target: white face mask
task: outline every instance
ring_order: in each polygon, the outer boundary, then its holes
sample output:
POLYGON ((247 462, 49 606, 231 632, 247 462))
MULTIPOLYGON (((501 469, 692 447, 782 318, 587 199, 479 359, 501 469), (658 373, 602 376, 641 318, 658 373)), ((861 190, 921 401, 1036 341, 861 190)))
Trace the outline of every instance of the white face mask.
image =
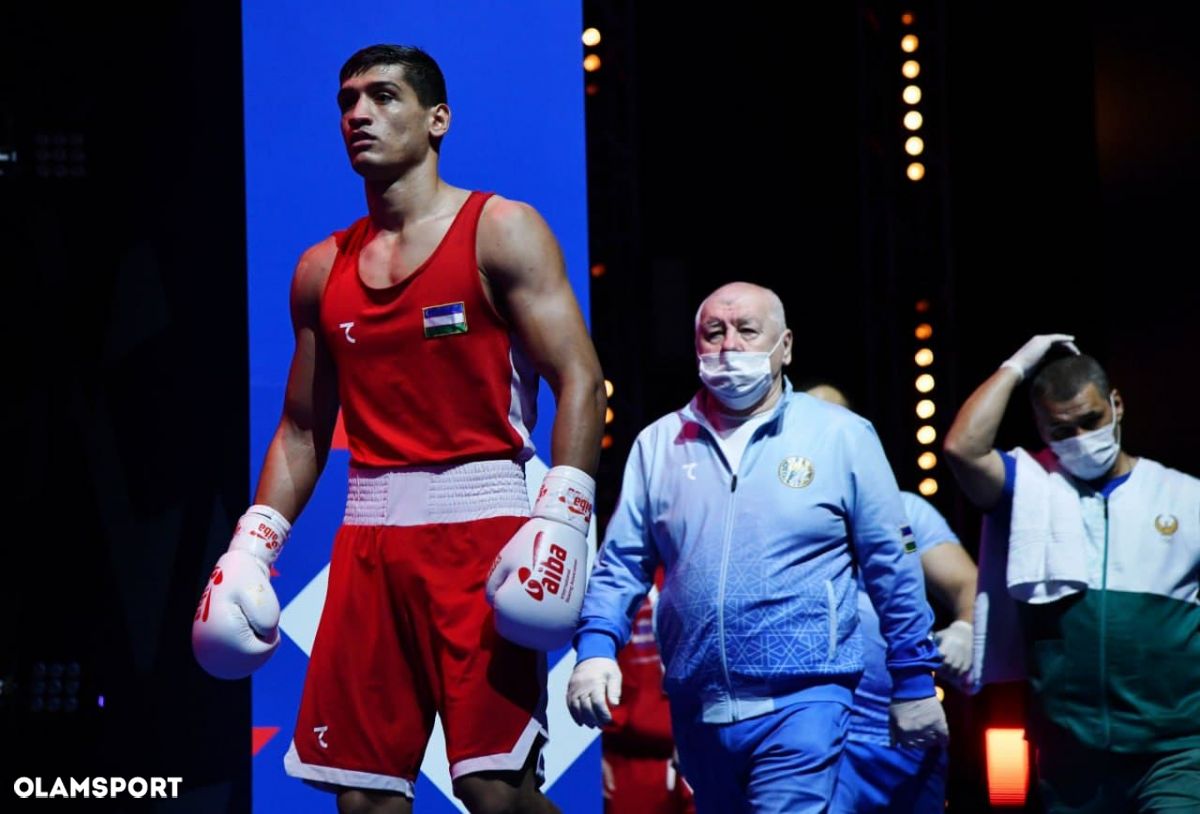
POLYGON ((1120 450, 1120 444, 1117 432, 1117 418, 1114 399, 1110 394, 1110 403, 1113 415, 1111 424, 1089 432, 1057 441, 1051 441, 1049 445, 1063 468, 1082 480, 1095 480, 1110 471, 1116 460, 1120 450))
POLYGON ((783 333, 774 345, 768 352, 730 351, 702 354, 698 356, 700 378, 704 385, 715 398, 731 410, 739 411, 747 409, 762 399, 770 389, 774 378, 770 358, 783 340, 783 333))

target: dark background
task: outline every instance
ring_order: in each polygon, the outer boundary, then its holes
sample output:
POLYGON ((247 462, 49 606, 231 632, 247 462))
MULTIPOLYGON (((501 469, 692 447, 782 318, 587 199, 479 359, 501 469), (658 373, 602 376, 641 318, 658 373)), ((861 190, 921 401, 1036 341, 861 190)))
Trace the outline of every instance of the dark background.
POLYGON ((152 810, 150 801, 18 800, 11 791, 14 777, 183 776, 185 795, 158 804, 162 810, 208 812, 249 809, 249 682, 220 682, 201 672, 192 659, 188 633, 198 597, 248 495, 248 387, 240 13, 238 4, 185 1, 126 11, 106 5, 21 4, 7 7, 0 29, 0 152, 18 159, 0 164, 0 241, 6 285, 7 409, 10 485, 2 494, 9 533, 0 611, 0 738, 0 810, 152 810))
MULTIPOLYGON (((726 11, 669 13, 658 4, 585 4, 590 21, 620 30, 595 49, 607 57, 589 100, 593 256, 606 270, 593 284, 595 329, 606 372, 614 382, 614 449, 625 448, 639 427, 686 401, 697 386, 690 325, 699 300, 721 283, 746 278, 780 293, 796 336, 792 380, 826 379, 840 384, 883 433, 903 488, 913 487, 915 302, 929 299, 939 435, 969 392, 1034 333, 1067 332, 1105 364, 1128 403, 1127 448, 1187 471, 1200 470, 1200 433, 1188 407, 1200 393, 1193 354, 1200 346, 1194 237, 1200 122, 1200 66, 1190 40, 1196 13, 1164 5, 990 3, 830 4, 804 9, 799 23, 761 13, 734 20, 726 11), (927 176, 916 185, 904 178, 899 39, 909 30, 919 35, 927 176), (901 11, 914 10, 915 25, 902 30, 901 11)), ((1036 443, 1025 409, 1011 411, 1001 443, 1036 443)), ((934 498, 943 511, 955 510, 952 487, 934 498)))

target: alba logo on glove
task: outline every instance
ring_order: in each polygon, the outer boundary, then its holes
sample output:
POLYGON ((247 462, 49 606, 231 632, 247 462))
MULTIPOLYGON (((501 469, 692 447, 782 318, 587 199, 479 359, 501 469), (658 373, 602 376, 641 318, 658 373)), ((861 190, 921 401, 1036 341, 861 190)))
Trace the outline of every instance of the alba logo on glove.
POLYGON ((220 567, 215 567, 208 585, 203 593, 194 618, 194 621, 206 622, 208 618, 211 600, 211 594, 213 586, 220 584, 223 580, 223 576, 220 567))
POLYGON ((560 501, 565 503, 569 512, 581 516, 586 521, 590 521, 592 510, 592 504, 588 498, 572 488, 569 492, 570 500, 565 497, 560 497, 560 501))
POLYGON ((281 546, 282 540, 280 535, 266 523, 259 523, 257 529, 250 532, 251 536, 256 537, 264 541, 268 549, 275 550, 281 546))
MULTIPOLYGON (((592 502, 585 494, 574 488, 568 486, 566 493, 558 496, 558 502, 564 504, 569 513, 582 517, 585 522, 590 522, 593 509, 592 502)), ((543 483, 536 502, 541 502, 547 493, 547 485, 543 483)))
MULTIPOLYGON (((518 569, 518 578, 523 585, 527 594, 537 601, 542 601, 546 592, 558 596, 564 581, 569 577, 573 583, 574 569, 567 571, 567 551, 554 543, 550 545, 548 555, 539 563, 537 562, 543 534, 539 532, 535 538, 534 551, 535 566, 532 570, 524 567, 518 569), (534 576, 535 571, 540 576, 534 576)), ((565 602, 569 597, 569 592, 561 597, 565 602)))

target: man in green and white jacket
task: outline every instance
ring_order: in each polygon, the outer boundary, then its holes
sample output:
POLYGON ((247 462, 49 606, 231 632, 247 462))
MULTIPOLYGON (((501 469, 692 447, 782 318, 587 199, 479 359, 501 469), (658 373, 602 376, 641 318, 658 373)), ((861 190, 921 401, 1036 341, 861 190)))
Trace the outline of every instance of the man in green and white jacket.
POLYGON ((1027 677, 1033 692, 1028 735, 1036 748, 1041 798, 1049 813, 1200 811, 1200 480, 1147 459, 1133 457, 1122 448, 1120 427, 1125 404, 1097 361, 1077 351, 1068 335, 1035 336, 973 393, 957 416, 945 443, 947 458, 964 493, 986 513, 976 618, 978 676, 982 681, 1027 677), (995 436, 1014 389, 1031 374, 1030 395, 1037 429, 1049 448, 1031 457, 1022 450, 1007 453, 994 449, 995 436), (1048 490, 1044 528, 1030 523, 1019 493, 1048 490), (1004 620, 1014 623, 1019 647, 1002 648, 1004 620), (1029 548, 1021 535, 1044 538, 1030 563, 1029 548), (1022 575, 1042 575, 1030 583, 1022 575))

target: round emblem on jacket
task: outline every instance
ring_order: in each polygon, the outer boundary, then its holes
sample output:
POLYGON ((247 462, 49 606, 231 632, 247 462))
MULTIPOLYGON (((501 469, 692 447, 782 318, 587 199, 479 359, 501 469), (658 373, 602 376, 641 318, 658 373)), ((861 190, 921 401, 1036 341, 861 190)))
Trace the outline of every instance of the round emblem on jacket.
POLYGON ((789 456, 782 461, 778 468, 778 476, 783 484, 792 488, 804 488, 812 482, 814 474, 814 468, 811 462, 806 458, 798 456, 789 456))
POLYGON ((1165 537, 1173 536, 1178 529, 1178 521, 1175 516, 1168 514, 1160 514, 1155 518, 1154 525, 1157 531, 1165 537))

